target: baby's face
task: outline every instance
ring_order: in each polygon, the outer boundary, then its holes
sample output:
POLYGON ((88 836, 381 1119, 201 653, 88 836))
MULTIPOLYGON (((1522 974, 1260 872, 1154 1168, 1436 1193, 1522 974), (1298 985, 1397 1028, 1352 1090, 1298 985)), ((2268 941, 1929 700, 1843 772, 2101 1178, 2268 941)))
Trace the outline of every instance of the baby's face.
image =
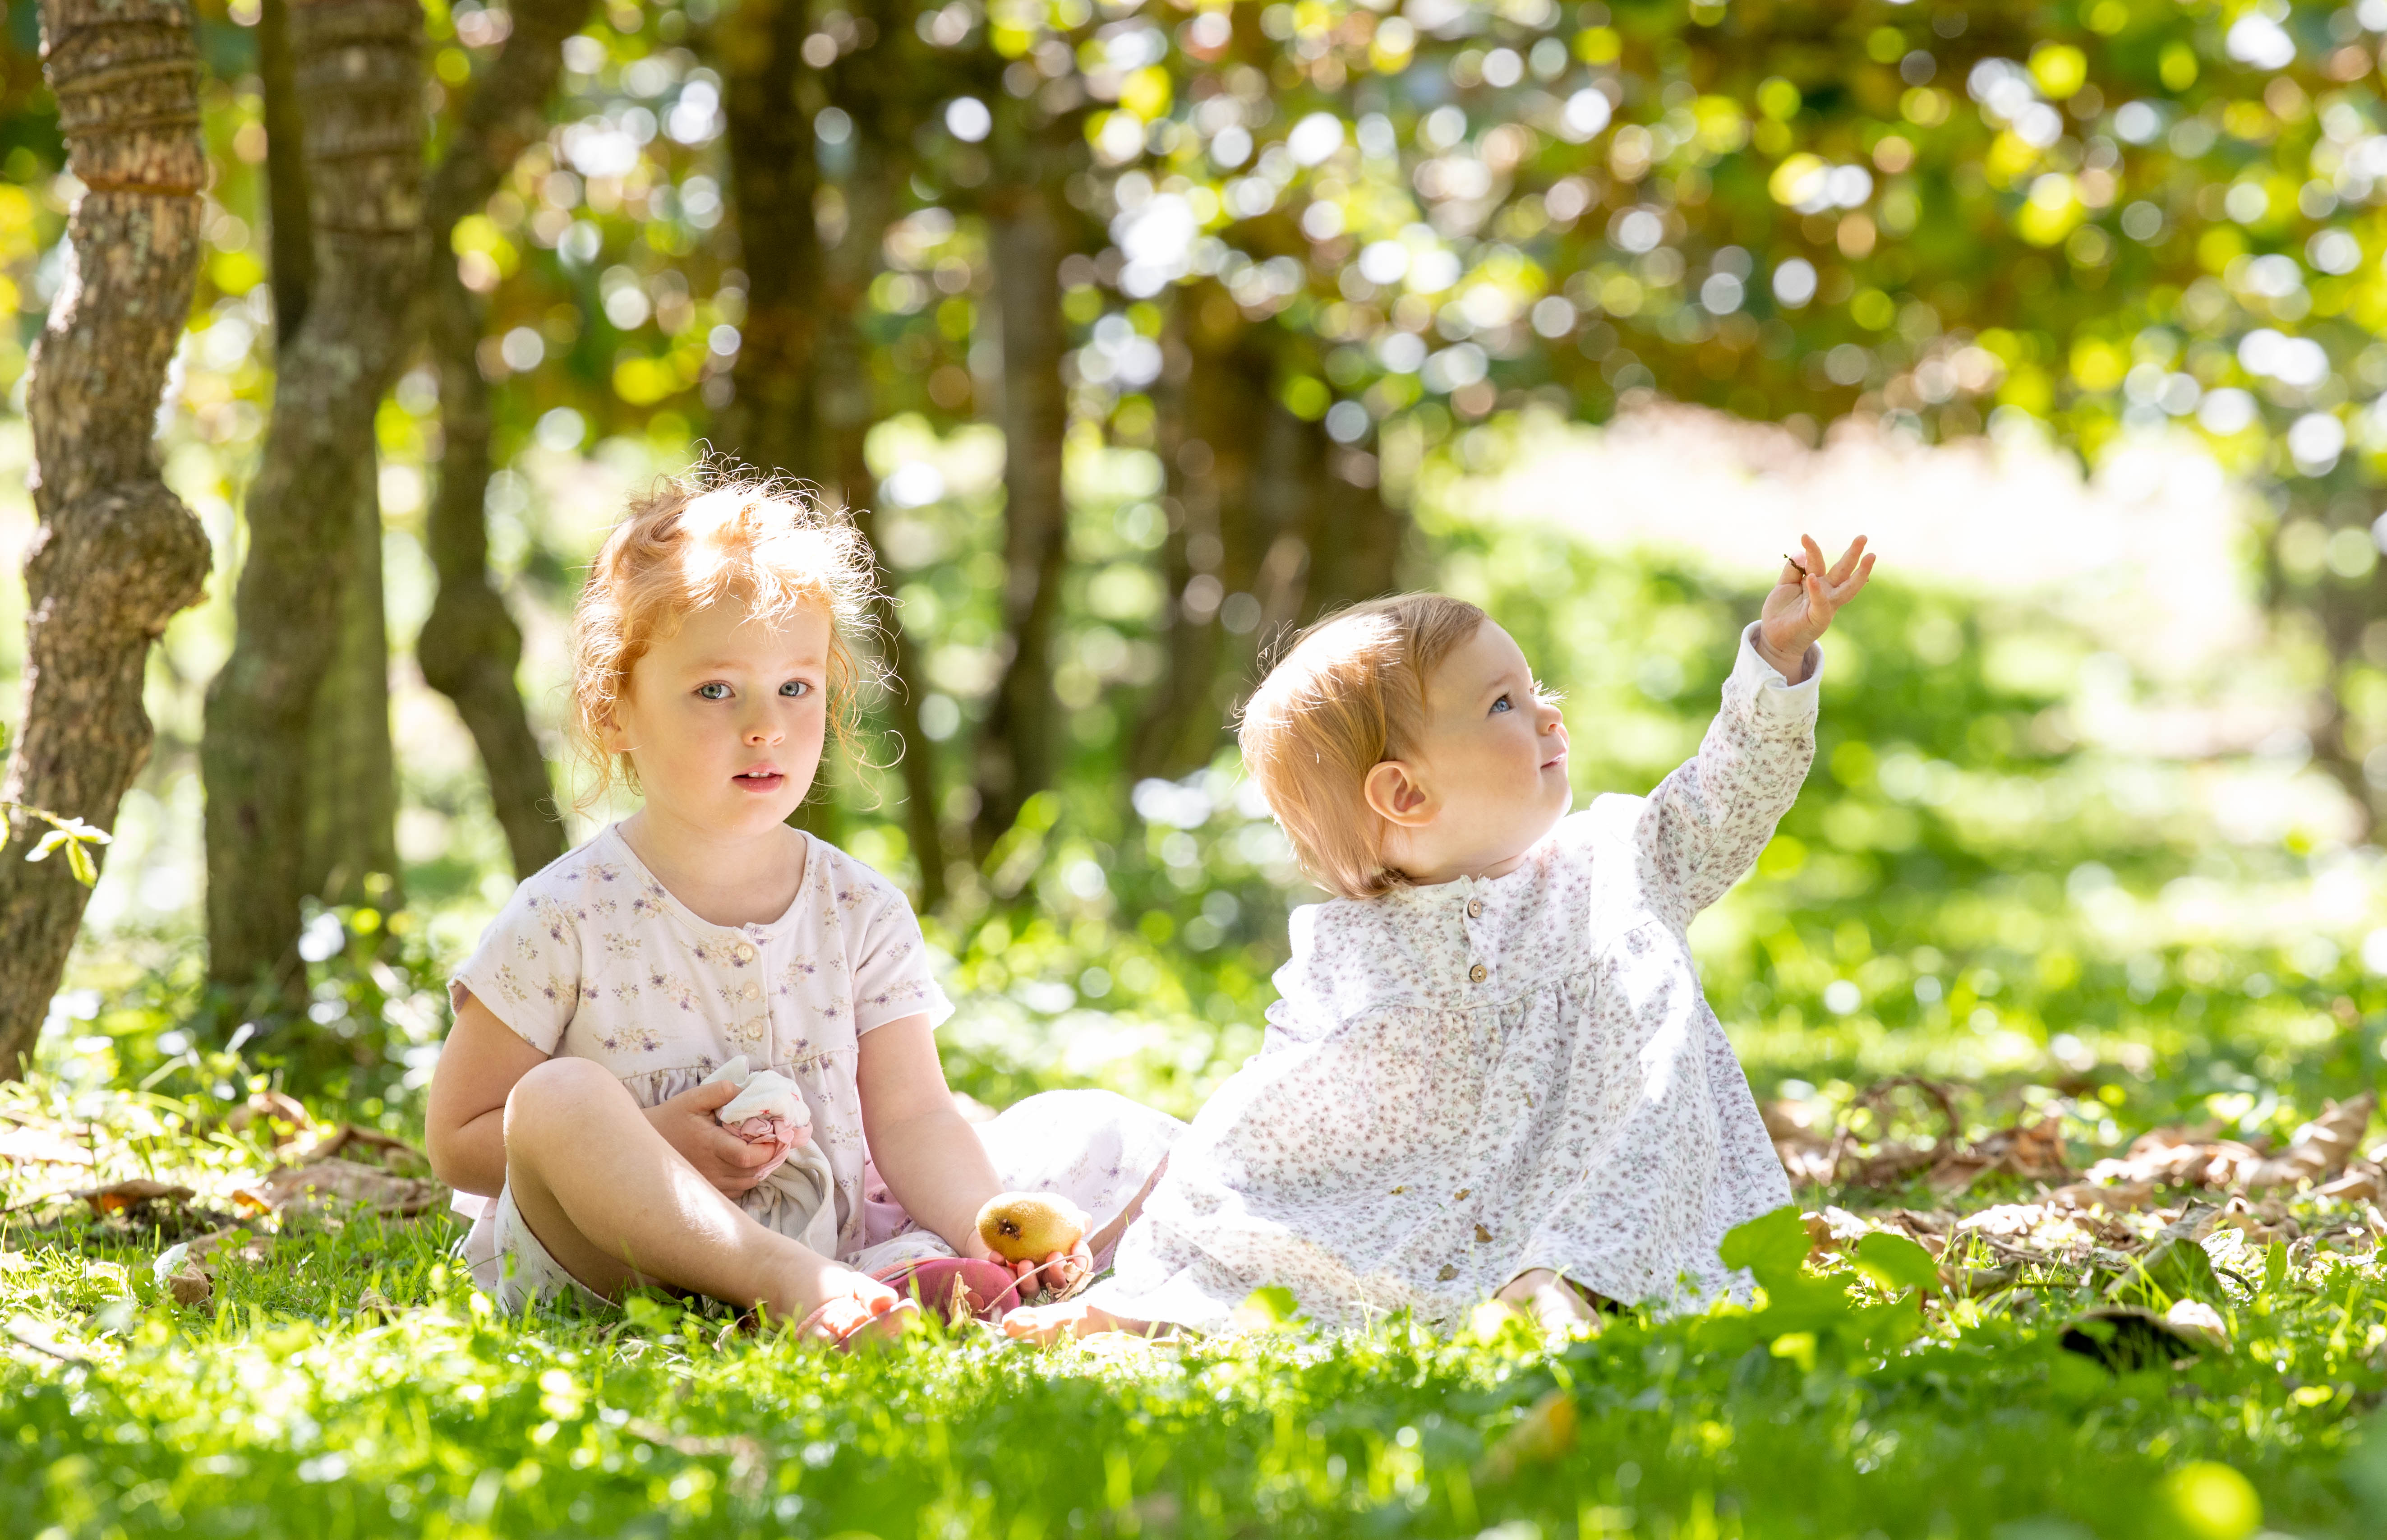
POLYGON ((1558 707, 1540 698, 1531 669, 1517 644, 1504 629, 1487 620, 1471 637, 1447 655, 1427 682, 1424 737, 1403 761, 1422 797, 1414 814, 1393 817, 1386 852, 1396 865, 1420 883, 1505 874, 1566 814, 1572 801, 1567 771, 1568 739, 1558 707))

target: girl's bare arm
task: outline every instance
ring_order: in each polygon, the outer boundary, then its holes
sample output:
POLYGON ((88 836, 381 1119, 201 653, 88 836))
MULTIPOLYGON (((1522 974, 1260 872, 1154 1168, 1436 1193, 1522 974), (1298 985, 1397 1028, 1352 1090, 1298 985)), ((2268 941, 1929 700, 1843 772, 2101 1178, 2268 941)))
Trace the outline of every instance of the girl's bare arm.
POLYGON ((478 1000, 467 994, 437 1062, 430 1089, 426 1122, 426 1148, 436 1175, 448 1185, 466 1193, 495 1196, 507 1177, 503 1116, 508 1097, 523 1076, 549 1058, 507 1027, 478 1000))
POLYGON ((975 1230, 978 1210, 1002 1188, 978 1133, 958 1113, 945 1080, 927 1016, 916 1015, 879 1026, 860 1037, 857 1079, 865 1132, 874 1163, 894 1196, 921 1225, 941 1236, 962 1256, 982 1257, 991 1255, 975 1230))

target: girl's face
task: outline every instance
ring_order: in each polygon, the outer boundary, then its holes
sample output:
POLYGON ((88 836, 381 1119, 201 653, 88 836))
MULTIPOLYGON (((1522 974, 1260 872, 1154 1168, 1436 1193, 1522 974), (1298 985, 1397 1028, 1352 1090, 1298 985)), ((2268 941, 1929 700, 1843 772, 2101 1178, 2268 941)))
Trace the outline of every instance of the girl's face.
POLYGON ((1370 805, 1389 825, 1384 852, 1393 865, 1421 884, 1505 874, 1566 814, 1572 796, 1567 775, 1567 737, 1558 707, 1541 697, 1522 652, 1504 629, 1487 620, 1469 640, 1451 650, 1427 682, 1422 738, 1404 759, 1376 765, 1364 787, 1370 805))
POLYGON ((630 754, 650 811, 721 836, 761 834, 784 822, 806 795, 820 762, 827 726, 827 688, 832 623, 825 610, 810 606, 774 620, 753 619, 743 602, 732 600, 695 612, 638 659, 605 738, 608 751, 630 754))

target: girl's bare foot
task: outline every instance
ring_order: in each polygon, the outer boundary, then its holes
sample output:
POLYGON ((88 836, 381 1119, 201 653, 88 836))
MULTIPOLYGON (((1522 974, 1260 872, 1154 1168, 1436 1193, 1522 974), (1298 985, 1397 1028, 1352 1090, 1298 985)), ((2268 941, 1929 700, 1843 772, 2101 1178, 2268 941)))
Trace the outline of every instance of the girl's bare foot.
POLYGON ((1553 1335, 1597 1334, 1600 1319, 1579 1287, 1547 1269, 1535 1269, 1520 1275, 1498 1292, 1495 1297, 1511 1310, 1553 1335))
POLYGON ((1065 1301, 1055 1304, 1015 1309, 1004 1316, 1001 1325, 1006 1336, 1042 1345, 1108 1331, 1122 1331, 1141 1334, 1151 1334, 1152 1323, 1124 1319, 1079 1301, 1065 1301))
POLYGON ((796 1281, 801 1295, 793 1316, 801 1334, 808 1340, 841 1343, 864 1338, 896 1338, 918 1321, 919 1314, 916 1302, 900 1298, 893 1290, 873 1279, 830 1261, 822 1263, 812 1278, 796 1281))

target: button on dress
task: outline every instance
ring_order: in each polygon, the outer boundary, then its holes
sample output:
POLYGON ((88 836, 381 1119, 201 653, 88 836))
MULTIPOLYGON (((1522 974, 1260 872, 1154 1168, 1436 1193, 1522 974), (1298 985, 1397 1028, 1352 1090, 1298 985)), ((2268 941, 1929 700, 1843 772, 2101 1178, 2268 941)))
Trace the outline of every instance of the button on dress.
POLYGON ((1216 1328, 1255 1288, 1281 1284, 1321 1325, 1355 1329, 1398 1308, 1447 1323, 1527 1269, 1547 1267, 1608 1297, 1687 1306, 1736 1284, 1716 1254, 1726 1231, 1790 1199, 1742 1070, 1700 989, 1686 933, 1691 919, 1750 869, 1812 763, 1821 650, 1810 650, 1804 681, 1793 687, 1756 654, 1749 627, 1699 753, 1644 797, 1607 795, 1563 821, 1509 873, 1297 909, 1264 1046, 1201 1110, 1090 1301, 1122 1317, 1216 1328))

